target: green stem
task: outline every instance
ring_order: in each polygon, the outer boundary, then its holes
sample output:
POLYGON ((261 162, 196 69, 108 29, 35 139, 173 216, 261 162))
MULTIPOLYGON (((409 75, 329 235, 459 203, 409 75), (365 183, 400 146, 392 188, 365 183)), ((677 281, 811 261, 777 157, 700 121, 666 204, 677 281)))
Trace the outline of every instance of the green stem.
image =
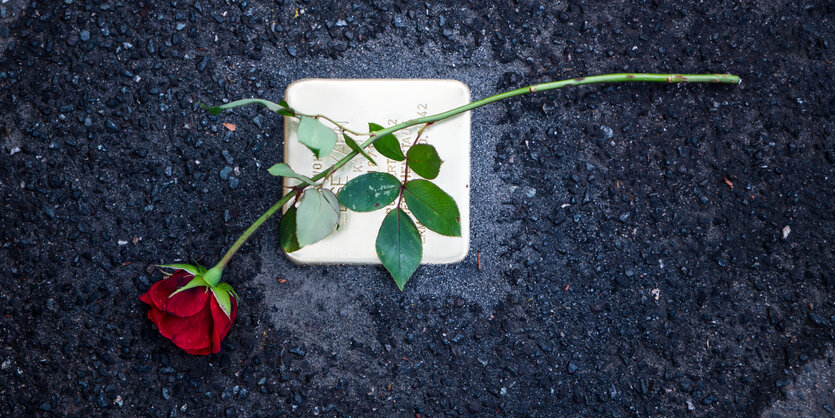
MULTIPOLYGON (((659 74, 637 73, 617 73, 570 79, 533 85, 498 94, 437 114, 410 120, 373 133, 359 147, 365 148, 372 144, 379 137, 419 124, 428 124, 449 118, 486 105, 509 98, 532 93, 558 89, 563 87, 602 83, 637 82, 682 83, 705 83, 740 84, 739 76, 728 74, 659 74)), ((296 189, 287 193, 276 203, 256 220, 236 241, 223 257, 216 267, 223 269, 238 250, 259 227, 285 204, 290 200, 294 193, 299 194, 300 190, 296 189)), ((329 176, 360 153, 352 151, 327 169, 312 177, 312 180, 317 181, 329 176)), ((348 129, 329 118, 322 115, 300 115, 312 117, 318 116, 326 119, 341 129, 356 135, 369 135, 348 129)))
POLYGON ((296 112, 296 116, 301 116, 315 118, 322 118, 327 120, 340 129, 340 130, 345 131, 358 136, 367 136, 371 133, 364 133, 353 130, 348 128, 334 120, 324 115, 319 114, 313 115, 296 112))
POLYGON ((220 261, 215 267, 220 269, 222 271, 234 255, 255 231, 293 197, 293 193, 299 193, 295 190, 284 195, 271 207, 265 212, 254 222, 250 225, 228 250, 220 261))
MULTIPOLYGON (((691 83, 706 83, 739 84, 740 80, 738 76, 727 74, 659 74, 637 73, 618 73, 570 79, 534 85, 513 90, 488 97, 438 114, 410 120, 376 132, 359 146, 365 148, 373 143, 377 138, 415 125, 440 121, 491 103, 517 96, 557 89, 568 86, 576 86, 589 84, 627 82, 691 83)), ((340 168, 359 153, 352 151, 329 168, 312 178, 315 182, 328 176, 340 168)))

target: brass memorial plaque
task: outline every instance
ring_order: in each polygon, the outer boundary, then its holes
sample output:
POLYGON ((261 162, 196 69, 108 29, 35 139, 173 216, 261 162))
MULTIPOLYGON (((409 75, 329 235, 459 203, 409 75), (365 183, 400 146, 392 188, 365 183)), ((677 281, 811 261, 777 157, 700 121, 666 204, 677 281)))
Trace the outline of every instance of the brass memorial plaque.
MULTIPOLYGON (((387 127, 415 118, 439 113, 469 103, 471 93, 466 85, 456 80, 380 79, 306 79, 292 83, 286 90, 285 99, 293 108, 302 113, 326 115, 349 128, 361 132, 368 132, 368 121, 387 127)), ((458 262, 465 257, 469 248, 470 132, 470 113, 466 112, 451 119, 435 123, 424 131, 419 142, 435 146, 443 162, 438 178, 433 181, 456 200, 461 216, 462 237, 446 237, 429 230, 416 221, 424 246, 422 263, 439 264, 458 262)), ((385 214, 397 205, 397 199, 386 208, 368 213, 358 213, 342 208, 338 230, 325 239, 286 255, 294 262, 300 264, 379 264, 375 248, 377 232, 385 214)), ((316 159, 312 152, 296 139, 298 119, 285 117, 284 162, 301 174, 312 176, 321 172, 351 151, 340 134, 334 151, 322 160, 316 159)), ((325 187, 336 193, 351 179, 366 172, 384 171, 403 179, 405 163, 386 159, 370 146, 365 150, 377 162, 376 166, 360 155, 325 180, 325 187)), ((396 133, 404 153, 413 142, 421 124, 396 133)), ((284 178, 285 193, 297 180, 284 178)), ((359 144, 368 137, 355 137, 359 144)), ((420 178, 411 171, 408 178, 420 178)))

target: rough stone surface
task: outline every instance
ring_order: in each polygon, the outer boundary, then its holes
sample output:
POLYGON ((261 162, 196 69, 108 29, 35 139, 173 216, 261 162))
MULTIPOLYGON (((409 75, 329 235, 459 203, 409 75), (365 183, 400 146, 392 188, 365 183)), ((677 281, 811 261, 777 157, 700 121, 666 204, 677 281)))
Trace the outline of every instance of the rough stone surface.
POLYGON ((0 2, 0 356, 0 409, 4 415, 149 416, 271 416, 275 415, 370 416, 510 415, 515 416, 727 416, 830 415, 835 281, 833 265, 835 149, 833 138, 832 2, 645 2, 641 4, 588 2, 290 2, 211 1, 127 2, 84 0, 37 2, 0 2), (277 251, 276 222, 270 222, 238 255, 224 274, 242 297, 239 316, 219 355, 187 356, 158 334, 137 296, 162 277, 155 264, 182 261, 214 262, 282 188, 265 169, 282 158, 282 120, 255 106, 211 117, 195 105, 255 96, 277 100, 289 82, 306 77, 455 78, 470 85, 474 98, 536 82, 624 70, 666 72, 730 72, 744 77, 741 86, 610 85, 584 87, 514 99, 473 112, 472 245, 468 259, 453 266, 423 266, 401 294, 379 266, 294 267, 277 251))

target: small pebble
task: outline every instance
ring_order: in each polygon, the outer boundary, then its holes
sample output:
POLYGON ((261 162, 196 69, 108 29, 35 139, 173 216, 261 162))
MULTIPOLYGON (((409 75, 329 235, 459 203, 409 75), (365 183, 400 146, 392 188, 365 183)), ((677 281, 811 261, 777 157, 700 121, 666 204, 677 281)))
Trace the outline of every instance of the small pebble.
POLYGON ((233 168, 229 166, 224 166, 220 171, 219 175, 222 180, 229 180, 231 174, 233 170, 233 168))
POLYGON ((206 68, 210 62, 210 58, 207 56, 203 56, 203 57, 199 62, 197 68, 199 72, 203 72, 206 68))
POLYGON ((227 163, 231 165, 234 161, 231 155, 227 150, 223 150, 222 153, 223 158, 225 159, 227 163))
POLYGON ((600 128, 601 132, 603 135, 604 139, 609 139, 613 137, 614 133, 613 134, 613 129, 603 124, 600 128))

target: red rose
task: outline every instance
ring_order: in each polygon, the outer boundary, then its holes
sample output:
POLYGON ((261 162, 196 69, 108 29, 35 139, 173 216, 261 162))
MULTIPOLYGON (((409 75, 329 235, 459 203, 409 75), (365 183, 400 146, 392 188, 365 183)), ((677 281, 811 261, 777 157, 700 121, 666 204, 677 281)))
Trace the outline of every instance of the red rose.
POLYGON ((219 352, 222 339, 227 335, 236 317, 237 307, 235 297, 226 296, 229 302, 230 311, 228 316, 218 303, 213 289, 207 285, 192 287, 172 295, 179 289, 188 284, 195 278, 193 274, 181 269, 176 271, 169 277, 154 284, 147 293, 141 295, 140 299, 151 307, 147 316, 158 328, 161 334, 189 354, 206 355, 219 352))

